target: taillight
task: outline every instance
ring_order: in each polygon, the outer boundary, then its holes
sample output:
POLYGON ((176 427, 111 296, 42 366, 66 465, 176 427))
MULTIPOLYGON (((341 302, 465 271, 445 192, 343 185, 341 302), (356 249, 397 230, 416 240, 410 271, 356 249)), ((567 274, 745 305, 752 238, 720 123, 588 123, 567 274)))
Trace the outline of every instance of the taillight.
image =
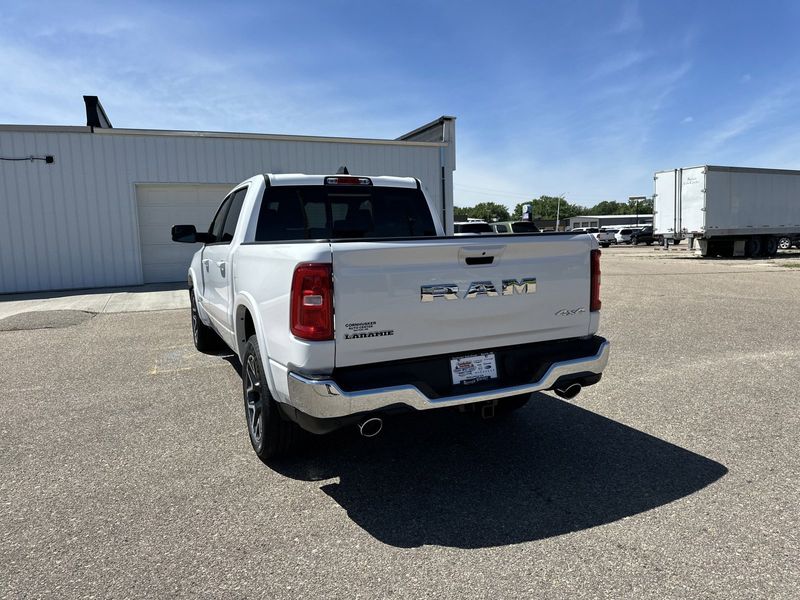
POLYGON ((292 282, 290 305, 290 329, 292 334, 299 338, 312 341, 332 340, 334 331, 333 322, 333 296, 331 264, 308 263, 299 265, 295 269, 292 282))
POLYGON ((601 251, 597 249, 591 250, 590 263, 591 274, 590 279, 590 312, 598 311, 601 309, 600 290, 601 279, 600 262, 601 251))

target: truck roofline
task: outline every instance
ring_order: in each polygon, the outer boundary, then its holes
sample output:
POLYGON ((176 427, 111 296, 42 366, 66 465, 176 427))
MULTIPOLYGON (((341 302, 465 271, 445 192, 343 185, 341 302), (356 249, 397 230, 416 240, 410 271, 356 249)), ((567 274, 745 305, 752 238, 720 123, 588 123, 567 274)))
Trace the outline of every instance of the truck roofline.
MULTIPOLYGON (((275 174, 267 173, 263 175, 271 186, 296 186, 300 185, 309 186, 320 186, 324 185, 326 177, 340 177, 343 175, 330 174, 326 175, 304 174, 297 173, 275 174)), ((367 177, 372 181, 372 185, 382 187, 416 188, 420 187, 417 179, 412 177, 384 176, 354 175, 346 175, 353 177, 367 177)))

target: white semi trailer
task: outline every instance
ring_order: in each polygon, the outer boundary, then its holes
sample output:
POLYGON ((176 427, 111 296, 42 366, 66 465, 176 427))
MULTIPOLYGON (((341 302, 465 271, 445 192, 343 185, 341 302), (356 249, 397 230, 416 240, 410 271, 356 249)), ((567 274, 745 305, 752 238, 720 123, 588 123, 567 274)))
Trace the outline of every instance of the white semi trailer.
POLYGON ((713 166, 699 166, 655 172, 654 221, 655 235, 677 242, 688 238, 690 249, 697 240, 701 256, 772 256, 780 249, 800 244, 800 171, 771 169, 713 166))

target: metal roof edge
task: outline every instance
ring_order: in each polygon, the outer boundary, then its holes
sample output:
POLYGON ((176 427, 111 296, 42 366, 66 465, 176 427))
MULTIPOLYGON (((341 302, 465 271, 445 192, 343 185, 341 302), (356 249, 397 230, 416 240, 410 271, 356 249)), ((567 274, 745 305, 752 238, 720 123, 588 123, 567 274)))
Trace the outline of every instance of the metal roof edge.
POLYGON ((653 213, 641 213, 637 214, 634 213, 630 214, 618 214, 596 215, 578 215, 561 220, 574 219, 580 219, 603 218, 634 217, 644 218, 642 217, 649 217, 653 216, 653 213))
POLYGON ((709 170, 725 172, 754 173, 787 174, 795 175, 800 174, 800 170, 786 169, 751 167, 737 167, 713 165, 704 165, 705 168, 709 170))
POLYGON ((91 127, 87 126, 69 126, 47 125, 29 125, 7 124, 0 124, 0 131, 43 132, 43 133, 54 132, 79 133, 91 133, 91 127))
POLYGON ((762 173, 785 174, 800 174, 800 169, 781 169, 761 167, 742 167, 715 165, 704 164, 657 171, 653 174, 670 173, 679 170, 686 170, 702 168, 712 171, 725 172, 741 172, 762 173))
POLYGON ((100 135, 157 136, 168 137, 260 140, 320 142, 327 143, 346 143, 409 146, 432 147, 440 147, 448 145, 443 142, 429 142, 409 141, 398 139, 358 138, 315 136, 275 134, 223 132, 171 130, 114 128, 110 129, 95 128, 93 133, 91 127, 77 126, 25 125, 0 124, 0 131, 30 132, 39 133, 92 133, 100 135))
MULTIPOLYGON (((401 141, 406 140, 406 138, 410 137, 435 126, 447 120, 456 120, 456 116, 444 115, 430 122, 418 127, 413 130, 399 136, 396 140, 401 141)), ((444 146, 444 143, 439 144, 444 146)))

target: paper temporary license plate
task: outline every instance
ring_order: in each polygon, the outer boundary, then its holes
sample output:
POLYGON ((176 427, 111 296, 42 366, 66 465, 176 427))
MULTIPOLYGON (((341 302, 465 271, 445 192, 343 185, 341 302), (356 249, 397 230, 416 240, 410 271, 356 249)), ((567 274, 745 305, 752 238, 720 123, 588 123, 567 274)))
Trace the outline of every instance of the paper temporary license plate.
POLYGON ((455 358, 451 358, 451 369, 453 384, 466 384, 473 383, 497 377, 497 371, 495 353, 484 353, 482 354, 472 355, 455 358))

